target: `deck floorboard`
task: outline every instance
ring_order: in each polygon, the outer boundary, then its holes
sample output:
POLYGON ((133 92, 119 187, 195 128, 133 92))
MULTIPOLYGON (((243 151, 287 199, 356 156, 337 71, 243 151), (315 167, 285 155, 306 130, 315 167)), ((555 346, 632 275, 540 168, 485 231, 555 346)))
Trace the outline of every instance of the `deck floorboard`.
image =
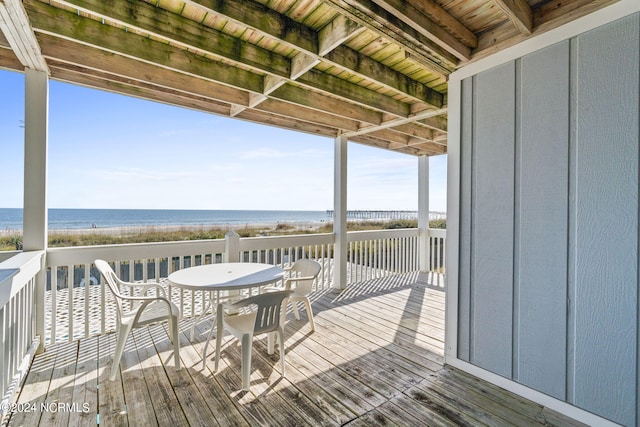
POLYGON ((219 371, 214 373, 214 349, 210 345, 203 369, 202 350, 212 320, 203 320, 196 325, 194 339, 190 340, 191 318, 181 321, 181 371, 174 370, 173 349, 164 323, 135 330, 129 339, 114 383, 108 380, 115 343, 114 334, 53 345, 36 357, 18 398, 18 404, 33 407, 34 411, 13 413, 7 424, 11 426, 29 425, 172 426, 238 426, 247 425, 312 426, 431 425, 437 426, 480 425, 547 425, 574 426, 579 424, 548 409, 449 367, 443 367, 444 329, 444 294, 441 277, 432 275, 400 275, 369 281, 344 291, 322 290, 311 295, 317 330, 312 333, 303 310, 299 321, 289 311, 286 332, 286 377, 281 377, 278 353, 267 355, 265 337, 255 337, 250 392, 241 391, 239 342, 228 335, 224 336, 219 371), (62 410, 52 410, 59 403, 66 405, 62 410))

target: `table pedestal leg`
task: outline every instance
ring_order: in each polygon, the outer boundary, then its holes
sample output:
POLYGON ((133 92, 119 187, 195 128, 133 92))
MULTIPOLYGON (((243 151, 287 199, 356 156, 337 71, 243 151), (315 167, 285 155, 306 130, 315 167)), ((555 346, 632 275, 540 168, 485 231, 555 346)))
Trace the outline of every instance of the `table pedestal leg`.
MULTIPOLYGON (((215 368, 214 372, 217 372, 218 368, 219 360, 219 353, 218 349, 220 348, 223 331, 223 321, 222 317, 223 313, 223 305, 218 298, 218 302, 216 312, 216 323, 215 327, 216 333, 216 351, 215 368)), ((206 359, 207 349, 212 335, 214 330, 213 324, 207 338, 203 351, 202 359, 203 361, 203 370, 206 364, 206 359)))
POLYGON ((216 315, 216 324, 217 322, 216 331, 216 349, 215 368, 215 372, 218 371, 220 355, 220 351, 223 332, 223 308, 222 304, 218 304, 218 309, 216 315))

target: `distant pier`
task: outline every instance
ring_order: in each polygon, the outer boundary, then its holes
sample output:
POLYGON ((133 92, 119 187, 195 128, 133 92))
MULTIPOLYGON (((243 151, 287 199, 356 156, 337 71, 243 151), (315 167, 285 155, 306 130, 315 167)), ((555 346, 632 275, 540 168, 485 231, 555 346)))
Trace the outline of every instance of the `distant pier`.
MULTIPOLYGON (((418 218, 418 211, 396 210, 347 210, 347 220, 400 220, 409 219, 414 220, 418 218)), ((429 220, 444 219, 446 218, 446 212, 429 212, 429 220)), ((331 221, 334 217, 334 210, 327 210, 327 218, 331 221)))

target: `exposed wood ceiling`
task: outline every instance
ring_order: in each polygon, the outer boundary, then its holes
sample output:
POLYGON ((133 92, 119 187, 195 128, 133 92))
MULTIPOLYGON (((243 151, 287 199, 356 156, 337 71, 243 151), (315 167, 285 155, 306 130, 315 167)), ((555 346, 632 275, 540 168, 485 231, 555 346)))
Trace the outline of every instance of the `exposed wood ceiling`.
POLYGON ((24 71, 25 67, 49 72, 51 78, 222 115, 325 136, 347 135, 349 140, 414 155, 434 155, 447 153, 447 77, 452 71, 465 64, 604 7, 616 0, 209 0, 0 0, 0 68, 24 71))

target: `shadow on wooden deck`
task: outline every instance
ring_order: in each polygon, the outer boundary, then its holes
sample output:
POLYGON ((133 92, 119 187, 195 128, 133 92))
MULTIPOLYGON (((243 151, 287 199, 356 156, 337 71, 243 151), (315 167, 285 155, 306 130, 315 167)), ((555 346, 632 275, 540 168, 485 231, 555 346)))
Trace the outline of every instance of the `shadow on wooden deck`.
POLYGON ((305 315, 297 322, 290 313, 286 331, 286 379, 280 376, 277 351, 273 356, 266 353, 266 337, 255 337, 250 392, 240 391, 240 342, 225 335, 219 372, 213 373, 213 349, 206 357, 206 368, 202 369, 201 353, 211 321, 204 320, 197 325, 194 341, 189 341, 190 319, 182 322, 181 346, 182 371, 173 368, 172 351, 165 324, 136 330, 128 341, 117 381, 107 381, 116 337, 112 334, 56 345, 36 357, 20 396, 9 425, 201 425, 205 426, 268 425, 297 426, 446 425, 577 425, 561 415, 443 365, 444 317, 444 294, 442 286, 421 276, 402 275, 370 281, 343 291, 325 290, 313 294, 313 306, 317 330, 312 334, 305 315))

